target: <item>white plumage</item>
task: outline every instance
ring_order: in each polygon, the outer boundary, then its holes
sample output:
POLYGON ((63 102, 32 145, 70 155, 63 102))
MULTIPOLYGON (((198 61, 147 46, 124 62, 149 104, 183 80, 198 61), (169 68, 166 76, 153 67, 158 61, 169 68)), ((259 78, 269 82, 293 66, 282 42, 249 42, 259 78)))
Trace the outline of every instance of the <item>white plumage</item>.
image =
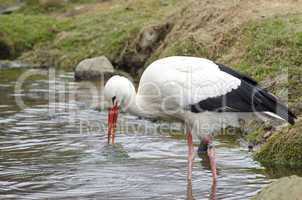
MULTIPOLYGON (((175 110, 182 111, 189 105, 197 103, 208 98, 224 95, 234 89, 238 88, 241 82, 238 78, 232 76, 220 70, 216 64, 209 60, 201 58, 178 56, 164 58, 154 62, 145 70, 141 77, 137 94, 138 98, 142 98, 144 100, 138 101, 141 107, 148 109, 144 104, 162 104, 162 102, 169 101, 165 104, 169 103, 169 108, 175 110)), ((158 108, 162 111, 162 108, 158 108)))

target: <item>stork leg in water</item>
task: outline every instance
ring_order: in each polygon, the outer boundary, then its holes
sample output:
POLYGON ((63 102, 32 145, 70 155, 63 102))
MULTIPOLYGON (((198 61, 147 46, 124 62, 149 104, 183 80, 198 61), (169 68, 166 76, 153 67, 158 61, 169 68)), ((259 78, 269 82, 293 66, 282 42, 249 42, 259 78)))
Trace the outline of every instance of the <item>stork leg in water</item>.
POLYGON ((214 147, 212 143, 212 137, 209 135, 205 137, 202 142, 207 146, 207 154, 209 158, 211 170, 212 172, 213 182, 216 182, 217 178, 216 160, 216 155, 214 147))
MULTIPOLYGON (((198 153, 207 153, 212 174, 213 179, 213 183, 216 183, 217 177, 216 161, 216 157, 215 150, 212 144, 212 138, 209 134, 202 139, 202 140, 200 145, 198 149, 198 153)), ((188 144, 188 180, 191 180, 192 174, 192 169, 194 158, 194 149, 193 145, 192 136, 191 132, 188 132, 187 136, 188 144)))
POLYGON ((191 131, 189 131, 187 132, 187 136, 188 152, 188 172, 187 177, 188 181, 191 181, 192 179, 192 172, 194 157, 194 151, 193 140, 192 136, 191 131))

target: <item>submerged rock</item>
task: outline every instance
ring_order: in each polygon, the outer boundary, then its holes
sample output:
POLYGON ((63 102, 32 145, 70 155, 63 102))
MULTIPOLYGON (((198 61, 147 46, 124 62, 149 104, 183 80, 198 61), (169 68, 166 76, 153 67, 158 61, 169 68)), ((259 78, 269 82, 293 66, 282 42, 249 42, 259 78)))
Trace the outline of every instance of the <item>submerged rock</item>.
POLYGON ((104 75, 104 78, 106 78, 114 73, 114 69, 113 66, 109 60, 104 56, 99 56, 101 57, 98 57, 86 59, 80 62, 77 66, 75 70, 75 79, 79 81, 80 80, 92 80, 101 79, 104 75))
POLYGON ((302 189, 301 191, 302 183, 302 178, 297 176, 292 176, 288 177, 285 177, 278 180, 274 182, 260 191, 254 198, 251 199, 256 200, 290 200, 288 199, 294 200, 298 200, 302 198, 302 189))

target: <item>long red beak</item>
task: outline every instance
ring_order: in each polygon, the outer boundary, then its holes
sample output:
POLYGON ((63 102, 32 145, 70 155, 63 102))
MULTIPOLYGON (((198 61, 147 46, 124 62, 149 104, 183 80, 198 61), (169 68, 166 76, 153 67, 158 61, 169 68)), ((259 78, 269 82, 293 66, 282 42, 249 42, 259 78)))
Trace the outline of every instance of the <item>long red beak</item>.
POLYGON ((112 143, 113 144, 114 144, 115 134, 116 124, 118 116, 119 108, 116 103, 112 108, 109 108, 108 113, 108 144, 110 144, 110 139, 112 143))

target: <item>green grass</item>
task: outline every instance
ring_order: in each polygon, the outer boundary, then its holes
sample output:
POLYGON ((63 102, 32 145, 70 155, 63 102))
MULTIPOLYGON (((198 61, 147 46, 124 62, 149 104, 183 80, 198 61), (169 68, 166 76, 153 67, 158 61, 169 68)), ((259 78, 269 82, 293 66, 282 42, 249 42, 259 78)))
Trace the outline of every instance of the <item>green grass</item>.
POLYGON ((0 16, 0 36, 1 34, 0 42, 4 43, 10 47, 11 53, 11 58, 14 58, 20 55, 23 51, 28 50, 33 48, 35 44, 43 42, 52 40, 56 34, 62 29, 64 23, 62 23, 54 19, 54 18, 42 15, 32 15, 14 14, 6 15, 0 16))
POLYGON ((245 136, 246 141, 252 144, 259 144, 263 142, 263 136, 265 132, 262 126, 258 126, 260 127, 254 127, 253 131, 249 133, 245 136))
POLYGON ((190 37, 183 40, 174 42, 170 45, 162 52, 161 57, 173 56, 174 55, 193 56, 191 55, 202 57, 207 57, 207 49, 203 45, 198 43, 193 37, 190 37))
POLYGON ((0 0, 0 6, 10 6, 16 4, 16 0, 0 0))
POLYGON ((101 55, 106 55, 111 61, 117 58, 125 45, 130 39, 136 37, 137 33, 144 27, 150 24, 155 23, 164 18, 169 13, 169 9, 173 8, 177 2, 176 0, 166 0, 164 4, 159 1, 153 0, 147 1, 139 0, 135 0, 130 4, 114 4, 109 8, 104 9, 100 11, 93 12, 86 14, 77 16, 72 19, 66 19, 69 23, 55 39, 56 40, 36 46, 35 50, 24 55, 23 58, 32 62, 39 62, 39 57, 41 50, 48 49, 50 53, 48 57, 51 61, 54 57, 59 61, 54 64, 60 68, 71 69, 76 66, 77 63, 86 58, 101 55))
POLYGON ((68 2, 64 2, 63 0, 59 3, 51 5, 44 6, 39 3, 39 0, 26 0, 27 4, 19 11, 18 10, 19 13, 28 14, 55 14, 59 13, 61 14, 68 11, 72 10, 75 6, 81 5, 85 5, 90 4, 101 2, 102 1, 94 0, 69 0, 68 2))
POLYGON ((236 66, 241 70, 249 74, 260 81, 270 76, 275 76, 281 73, 286 73, 289 68, 301 67, 302 63, 301 57, 302 53, 302 15, 297 15, 295 16, 290 16, 276 17, 260 21, 249 23, 244 30, 241 45, 245 48, 245 53, 241 62, 236 66))
POLYGON ((63 1, 60 3, 44 6, 46 5, 41 5, 39 2, 39 0, 27 0, 27 4, 23 8, 18 11, 18 13, 29 14, 55 14, 61 13, 60 14, 71 10, 76 6, 85 4, 89 4, 99 2, 96 0, 72 0, 68 1, 68 3, 63 1))
POLYGON ((145 67, 146 67, 154 61, 160 58, 164 58, 165 57, 178 55, 179 56, 194 56, 199 57, 210 58, 211 57, 206 46, 205 46, 201 43, 192 37, 190 36, 191 37, 187 37, 180 39, 182 40, 174 40, 169 42, 166 46, 166 47, 160 50, 155 52, 147 61, 145 65, 145 67))

